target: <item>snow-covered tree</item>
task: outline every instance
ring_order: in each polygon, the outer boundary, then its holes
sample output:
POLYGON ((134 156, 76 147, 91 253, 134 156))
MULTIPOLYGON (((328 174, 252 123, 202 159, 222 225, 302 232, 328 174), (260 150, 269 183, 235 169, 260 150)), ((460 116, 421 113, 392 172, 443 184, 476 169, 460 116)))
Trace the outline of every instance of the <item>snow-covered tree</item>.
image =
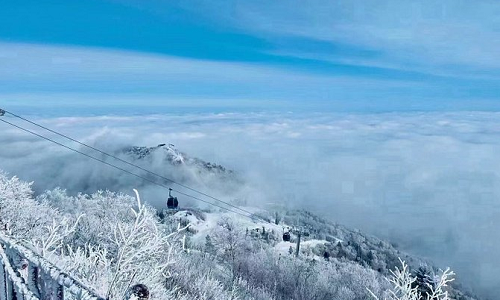
POLYGON ((243 231, 241 226, 239 226, 235 220, 228 217, 223 217, 219 222, 219 227, 213 234, 214 238, 213 239, 214 244, 218 252, 219 257, 220 257, 224 260, 229 262, 230 264, 233 276, 233 279, 237 277, 238 268, 238 259, 243 250, 246 248, 245 235, 243 231))
POLYGON ((415 274, 415 278, 414 287, 417 287, 417 289, 422 296, 427 295, 431 293, 432 289, 436 287, 436 276, 431 268, 428 267, 424 265, 423 265, 416 269, 415 274))
POLYGON ((8 177, 6 173, 0 170, 0 229, 17 238, 25 240, 36 237, 43 236, 43 232, 47 226, 51 225, 54 219, 56 220, 60 219, 59 213, 48 205, 38 202, 33 199, 32 183, 22 181, 17 177, 8 177))

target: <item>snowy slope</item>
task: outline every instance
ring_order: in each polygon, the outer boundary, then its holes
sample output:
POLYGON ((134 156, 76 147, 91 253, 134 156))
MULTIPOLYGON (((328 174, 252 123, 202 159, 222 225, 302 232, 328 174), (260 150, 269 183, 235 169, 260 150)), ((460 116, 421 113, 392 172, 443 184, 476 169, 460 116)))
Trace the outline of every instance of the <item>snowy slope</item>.
MULTIPOLYGON (((229 218, 236 224, 239 231, 245 235, 245 240, 256 240, 261 242, 263 246, 281 256, 294 258, 297 239, 296 228, 299 223, 302 230, 299 259, 306 260, 325 261, 324 254, 328 253, 330 257, 358 264, 365 268, 374 270, 385 276, 389 276, 389 272, 399 265, 399 258, 405 260, 411 268, 416 269, 424 264, 436 270, 440 268, 432 267, 431 263, 398 250, 389 243, 372 236, 364 234, 357 230, 352 230, 340 225, 329 222, 305 211, 292 211, 284 212, 283 222, 278 225, 260 219, 254 220, 230 213, 222 212, 203 212, 202 217, 200 213, 190 209, 177 212, 169 217, 177 221, 191 224, 191 234, 190 239, 195 247, 203 247, 206 240, 207 235, 213 235, 222 230, 221 221, 229 218), (290 242, 282 241, 283 230, 291 229, 292 235, 290 242)), ((457 299, 475 299, 462 291, 459 284, 455 282, 452 294, 457 299)), ((255 208, 243 208, 257 214, 265 212, 255 208)))

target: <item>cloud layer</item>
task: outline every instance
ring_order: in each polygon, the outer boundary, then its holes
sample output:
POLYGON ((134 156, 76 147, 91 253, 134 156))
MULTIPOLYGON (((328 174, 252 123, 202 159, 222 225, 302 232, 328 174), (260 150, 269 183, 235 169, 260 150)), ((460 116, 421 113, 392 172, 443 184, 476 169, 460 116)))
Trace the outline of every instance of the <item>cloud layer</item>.
MULTIPOLYGON (((221 164, 238 172, 247 182, 237 195, 256 205, 273 204, 311 210, 338 222, 364 230, 399 243, 401 248, 433 259, 443 266, 451 265, 463 280, 491 296, 500 283, 495 273, 500 266, 495 262, 500 248, 499 236, 500 160, 497 154, 500 150, 499 113, 408 113, 352 115, 338 114, 235 114, 163 115, 126 117, 87 117, 40 119, 43 124, 108 150, 130 145, 154 146, 160 143, 172 143, 190 155, 221 164)), ((27 180, 35 180, 37 188, 42 189, 60 185, 73 191, 89 190, 106 182, 111 188, 129 190, 136 180, 41 141, 0 124, 0 167, 27 180)), ((219 185, 204 185, 204 190, 222 197, 227 196, 219 185)), ((150 165, 156 171, 169 173, 160 165, 150 165)), ((151 197, 158 194, 154 187, 149 187, 151 197)))

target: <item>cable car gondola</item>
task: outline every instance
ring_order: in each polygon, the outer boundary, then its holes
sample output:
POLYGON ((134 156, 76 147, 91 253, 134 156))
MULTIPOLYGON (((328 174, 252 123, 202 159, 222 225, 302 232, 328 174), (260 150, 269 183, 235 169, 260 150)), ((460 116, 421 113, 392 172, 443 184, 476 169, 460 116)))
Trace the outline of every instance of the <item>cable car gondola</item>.
POLYGON ((169 190, 169 196, 167 200, 167 208, 170 209, 177 209, 178 207, 178 202, 177 197, 173 197, 171 194, 172 189, 170 187, 169 190))
POLYGON ((291 238, 290 232, 289 230, 285 232, 284 230, 283 237, 283 241, 288 242, 289 242, 291 238))

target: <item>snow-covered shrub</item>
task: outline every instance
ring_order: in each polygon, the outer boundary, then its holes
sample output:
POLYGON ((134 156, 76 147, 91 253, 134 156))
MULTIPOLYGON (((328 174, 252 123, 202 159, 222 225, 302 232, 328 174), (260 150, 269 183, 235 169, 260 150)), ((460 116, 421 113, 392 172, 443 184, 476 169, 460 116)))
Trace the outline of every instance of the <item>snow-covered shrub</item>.
MULTIPOLYGON (((174 255, 183 248, 173 242, 177 240, 176 235, 186 228, 182 228, 170 233, 165 231, 164 227, 157 218, 154 210, 141 202, 138 192, 136 190, 136 201, 134 205, 130 205, 129 197, 108 192, 100 192, 90 196, 80 195, 72 199, 77 203, 81 199, 90 199, 90 205, 85 209, 81 209, 87 213, 82 217, 83 227, 77 226, 78 238, 66 247, 67 251, 62 254, 63 269, 78 277, 85 277, 84 281, 95 287, 109 299, 122 299, 128 288, 138 283, 144 284, 148 287, 151 299, 168 299, 168 295, 174 297, 174 293, 165 289, 165 281, 171 274, 169 268, 174 261, 174 255), (83 241, 89 241, 84 247, 78 245, 83 241), (91 211, 99 206, 101 211, 91 211), (103 224, 112 220, 112 224, 103 224)), ((49 202, 53 197, 44 196, 44 201, 49 202)), ((62 193, 58 193, 58 198, 67 197, 62 193)))
POLYGON ((69 273, 78 278, 87 286, 93 287, 100 295, 105 295, 108 289, 110 274, 112 259, 108 254, 105 248, 90 246, 74 248, 68 244, 59 257, 59 267, 69 273))
POLYGON ((39 253, 44 257, 50 260, 61 254, 60 251, 64 246, 64 240, 74 233, 79 220, 80 220, 81 216, 76 219, 76 220, 72 225, 70 220, 66 218, 63 218, 58 221, 53 218, 52 224, 44 227, 44 234, 37 236, 33 237, 30 241, 31 243, 37 251, 39 253))
MULTIPOLYGON (((100 246, 109 244, 113 238, 116 224, 121 223, 134 223, 134 215, 131 209, 136 204, 136 200, 131 196, 120 193, 116 193, 108 191, 98 191, 90 195, 84 194, 79 194, 76 196, 70 196, 62 189, 57 188, 53 190, 47 191, 37 198, 38 201, 55 208, 67 217, 75 220, 81 215, 85 215, 80 220, 73 236, 73 240, 69 243, 74 246, 83 247, 87 245, 100 246)), ((116 254, 110 249, 110 255, 116 254)))
POLYGON ((167 289, 172 290, 176 290, 180 293, 186 293, 193 299, 235 299, 244 300, 248 299, 259 300, 269 300, 274 299, 269 292, 265 288, 259 287, 241 277, 233 278, 230 266, 221 265, 218 261, 207 258, 203 253, 196 252, 184 253, 178 256, 176 263, 172 267, 173 276, 167 280, 167 289))
POLYGON ((141 203, 138 192, 135 190, 137 198, 137 208, 132 209, 135 219, 133 223, 123 222, 117 223, 114 232, 114 236, 112 240, 115 255, 111 268, 113 276, 108 289, 107 296, 114 299, 123 298, 123 290, 128 288, 127 284, 134 281, 142 283, 146 282, 153 295, 156 290, 160 293, 164 288, 164 282, 165 278, 171 276, 168 267, 173 263, 174 247, 169 241, 173 236, 184 229, 179 228, 177 232, 167 234, 160 229, 160 224, 156 218, 156 213, 141 203))
POLYGON ((14 176, 10 178, 2 171, 0 171, 0 229, 19 239, 26 240, 30 240, 33 238, 43 236, 47 227, 52 225, 53 221, 61 218, 58 212, 48 205, 38 202, 33 199, 32 183, 25 182, 14 176))
POLYGON ((87 195, 68 196, 64 190, 58 189, 49 191, 34 199, 30 183, 23 182, 16 177, 8 178, 5 173, 0 173, 0 220, 3 232, 32 245, 33 249, 53 263, 110 299, 122 299, 127 289, 134 284, 141 283, 148 287, 152 299, 176 299, 183 295, 165 289, 165 279, 171 275, 169 268, 178 252, 182 252, 182 247, 177 236, 184 228, 168 231, 167 227, 159 222, 154 209, 142 203, 137 192, 136 198, 106 191, 87 195))
MULTIPOLYGON (((419 287, 417 283, 417 277, 412 276, 408 266, 403 260, 400 260, 401 264, 401 269, 397 267, 394 271, 391 270, 392 277, 387 280, 394 286, 389 292, 389 297, 384 299, 395 300, 451 300, 448 293, 446 290, 448 284, 454 280, 453 276, 456 275, 449 268, 442 272, 442 274, 434 279, 435 281, 431 283, 424 283, 427 284, 425 295, 421 293, 422 288, 419 287)), ((375 300, 380 298, 374 294, 369 287, 368 290, 375 300)))
POLYGON ((376 272, 350 262, 343 262, 333 258, 328 262, 305 259, 297 259, 293 257, 285 257, 268 250, 261 250, 247 255, 240 270, 240 276, 256 287, 262 287, 269 291, 273 291, 273 299, 343 299, 347 300, 362 299, 368 299, 364 286, 369 286, 376 294, 381 295, 384 288, 388 287, 376 272))

